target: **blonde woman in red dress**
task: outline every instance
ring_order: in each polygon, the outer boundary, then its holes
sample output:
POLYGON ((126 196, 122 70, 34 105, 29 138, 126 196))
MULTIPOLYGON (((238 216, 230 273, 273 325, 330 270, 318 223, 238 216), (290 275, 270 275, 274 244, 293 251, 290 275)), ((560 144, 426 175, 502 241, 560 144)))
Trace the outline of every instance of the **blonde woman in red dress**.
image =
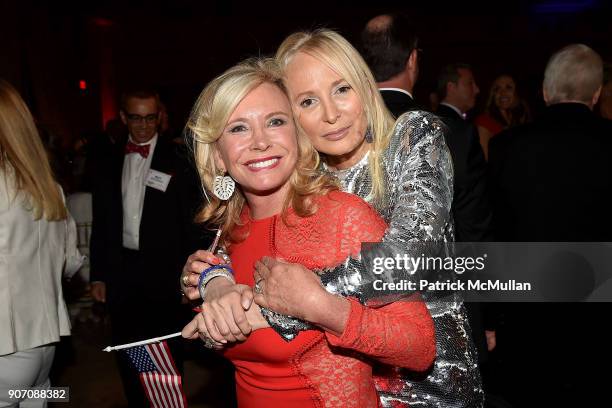
POLYGON ((201 94, 193 110, 188 127, 193 132, 196 163, 210 202, 199 215, 200 220, 219 225, 224 233, 221 238, 232 260, 231 268, 209 253, 205 255, 212 266, 202 272, 201 280, 220 274, 234 283, 222 294, 215 294, 216 302, 204 302, 203 309, 183 330, 183 336, 190 339, 202 338, 205 344, 218 350, 236 366, 237 404, 250 407, 375 407, 380 405, 372 375, 372 365, 379 362, 422 372, 431 365, 435 356, 434 328, 430 314, 418 295, 377 308, 368 308, 355 300, 330 294, 322 286, 318 275, 359 253, 362 242, 380 241, 387 227, 377 212, 359 197, 341 192, 329 176, 318 171, 318 156, 305 137, 298 136, 290 104, 275 65, 271 60, 252 60, 238 64, 211 82, 201 94), (266 283, 253 281, 254 264, 266 255, 302 264, 316 273, 301 276, 287 305, 294 316, 310 323, 311 329, 300 331, 292 341, 286 341, 269 326, 256 304, 240 294, 266 283), (212 339, 233 335, 238 342, 217 342, 212 339), (236 316, 247 316, 244 322, 236 316), (236 185, 232 195, 232 179, 236 185))

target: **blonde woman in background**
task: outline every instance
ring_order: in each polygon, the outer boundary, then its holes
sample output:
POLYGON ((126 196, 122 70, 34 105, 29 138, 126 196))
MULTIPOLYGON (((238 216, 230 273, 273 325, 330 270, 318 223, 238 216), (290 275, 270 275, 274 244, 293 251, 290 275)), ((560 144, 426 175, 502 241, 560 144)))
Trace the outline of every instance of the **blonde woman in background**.
POLYGON ((54 358, 55 344, 62 337, 70 334, 69 318, 62 294, 61 279, 66 264, 70 264, 73 273, 78 268, 80 257, 74 246, 69 251, 71 255, 67 256, 68 231, 75 228, 66 210, 62 191, 53 176, 45 150, 37 132, 32 115, 15 89, 5 81, 0 80, 0 328, 0 407, 24 406, 31 407, 46 406, 46 399, 29 400, 23 394, 21 400, 9 399, 8 390, 38 389, 42 390, 50 387, 49 372, 54 358))

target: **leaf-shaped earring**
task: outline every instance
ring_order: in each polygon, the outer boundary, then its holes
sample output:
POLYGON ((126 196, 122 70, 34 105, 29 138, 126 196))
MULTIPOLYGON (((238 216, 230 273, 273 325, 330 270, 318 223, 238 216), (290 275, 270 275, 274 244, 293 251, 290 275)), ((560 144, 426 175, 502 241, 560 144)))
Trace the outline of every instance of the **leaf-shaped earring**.
POLYGON ((370 127, 368 125, 368 128, 366 130, 365 137, 365 141, 368 143, 373 143, 374 139, 373 140, 373 135, 370 127))
POLYGON ((213 194, 218 198, 224 201, 229 199, 232 195, 235 189, 235 181, 229 176, 216 176, 214 180, 213 187, 213 194))

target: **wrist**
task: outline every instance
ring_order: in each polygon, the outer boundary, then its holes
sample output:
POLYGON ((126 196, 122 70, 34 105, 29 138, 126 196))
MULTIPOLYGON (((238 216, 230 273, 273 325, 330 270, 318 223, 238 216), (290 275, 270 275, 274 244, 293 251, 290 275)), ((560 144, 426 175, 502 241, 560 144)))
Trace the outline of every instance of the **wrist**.
POLYGON ((218 293, 225 291, 225 289, 234 285, 235 284, 225 276, 218 276, 213 278, 204 286, 203 291, 206 297, 211 298, 215 298, 218 293))
POLYGON ((224 277, 226 280, 231 281, 231 285, 235 284, 235 280, 233 276, 233 271, 230 266, 222 265, 215 265, 208 268, 201 273, 198 284, 198 289, 203 302, 205 299, 206 291, 208 283, 214 279, 218 277, 224 277))
POLYGON ((324 291, 313 298, 312 307, 308 309, 304 320, 305 320, 327 331, 340 335, 343 331, 350 313, 350 304, 347 299, 324 291))
POLYGON ((207 291, 228 286, 231 286, 235 284, 228 278, 224 275, 219 275, 221 276, 216 276, 214 277, 206 283, 205 288, 207 291))

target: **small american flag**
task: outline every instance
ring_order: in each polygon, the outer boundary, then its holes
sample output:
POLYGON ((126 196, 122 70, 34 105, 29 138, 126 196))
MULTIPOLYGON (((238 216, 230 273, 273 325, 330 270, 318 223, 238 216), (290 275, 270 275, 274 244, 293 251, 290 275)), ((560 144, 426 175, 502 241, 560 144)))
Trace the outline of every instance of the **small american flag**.
POLYGON ((185 395, 182 388, 182 378, 175 365, 166 341, 134 347, 125 350, 135 368, 138 370, 141 383, 150 402, 152 407, 157 408, 183 408, 187 406, 185 395))

